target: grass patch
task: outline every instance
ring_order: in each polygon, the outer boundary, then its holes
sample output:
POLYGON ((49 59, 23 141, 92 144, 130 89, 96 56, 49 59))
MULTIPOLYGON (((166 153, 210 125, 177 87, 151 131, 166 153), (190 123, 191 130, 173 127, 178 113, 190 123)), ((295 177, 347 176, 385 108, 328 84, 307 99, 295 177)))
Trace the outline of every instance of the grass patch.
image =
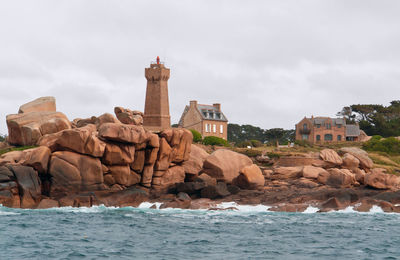
POLYGON ((0 155, 10 152, 15 151, 21 151, 37 147, 35 146, 21 146, 19 147, 10 147, 3 149, 0 150, 0 155))

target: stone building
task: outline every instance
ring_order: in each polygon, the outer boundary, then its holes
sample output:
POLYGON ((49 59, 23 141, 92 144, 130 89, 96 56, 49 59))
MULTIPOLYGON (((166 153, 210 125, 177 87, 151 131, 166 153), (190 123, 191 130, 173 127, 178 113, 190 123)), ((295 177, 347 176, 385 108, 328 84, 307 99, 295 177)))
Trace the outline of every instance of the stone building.
POLYGON ((228 121, 226 117, 221 110, 221 105, 217 103, 212 105, 208 105, 198 104, 197 101, 190 101, 190 105, 185 107, 184 111, 179 122, 179 126, 185 128, 189 129, 193 129, 201 133, 203 137, 210 136, 216 136, 227 140, 227 127, 228 121))
POLYGON ((333 142, 354 141, 361 141, 361 136, 365 134, 359 128, 358 124, 346 124, 346 120, 343 118, 317 117, 312 117, 310 118, 304 117, 296 126, 296 140, 305 140, 311 143, 333 142))
POLYGON ((145 75, 147 82, 145 105, 143 121, 143 125, 147 130, 154 131, 161 131, 171 127, 170 120, 169 104, 168 91, 168 80, 170 76, 170 69, 166 68, 160 61, 158 56, 156 63, 152 63, 149 68, 145 68, 145 75))

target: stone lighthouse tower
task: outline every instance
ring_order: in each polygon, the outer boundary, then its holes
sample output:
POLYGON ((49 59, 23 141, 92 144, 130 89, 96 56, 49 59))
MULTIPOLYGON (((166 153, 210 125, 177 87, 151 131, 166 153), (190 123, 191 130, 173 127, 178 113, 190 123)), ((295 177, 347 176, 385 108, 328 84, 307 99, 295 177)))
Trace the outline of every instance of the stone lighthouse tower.
POLYGON ((147 80, 146 97, 145 101, 144 118, 143 124, 146 129, 152 131, 160 131, 171 127, 170 120, 169 106, 168 89, 168 80, 170 76, 170 69, 166 68, 160 61, 159 57, 157 57, 157 61, 155 64, 151 64, 150 67, 145 69, 145 76, 147 80))

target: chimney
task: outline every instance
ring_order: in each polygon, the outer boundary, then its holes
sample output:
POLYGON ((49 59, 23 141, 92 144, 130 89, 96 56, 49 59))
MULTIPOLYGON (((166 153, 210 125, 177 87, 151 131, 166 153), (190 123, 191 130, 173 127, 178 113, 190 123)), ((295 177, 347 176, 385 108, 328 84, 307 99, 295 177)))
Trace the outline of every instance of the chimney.
POLYGON ((190 107, 197 107, 197 101, 196 100, 192 100, 191 102, 190 100, 190 107))
POLYGON ((221 111, 221 104, 220 103, 216 103, 212 105, 215 107, 217 111, 221 111))

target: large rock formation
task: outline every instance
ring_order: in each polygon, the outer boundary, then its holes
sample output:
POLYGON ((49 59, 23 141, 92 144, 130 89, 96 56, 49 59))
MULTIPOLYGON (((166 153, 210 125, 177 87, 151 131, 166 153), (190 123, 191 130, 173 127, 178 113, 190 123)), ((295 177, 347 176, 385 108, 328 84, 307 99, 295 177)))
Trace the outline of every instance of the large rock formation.
POLYGON ((60 112, 56 112, 55 103, 55 99, 52 97, 46 97, 44 98, 40 98, 21 106, 19 110, 19 114, 8 115, 6 119, 8 130, 8 143, 16 145, 25 145, 25 146, 38 144, 37 143, 41 136, 48 134, 54 133, 71 128, 71 124, 66 116, 60 112))
POLYGON ((226 182, 231 183, 233 179, 239 176, 240 170, 244 168, 245 166, 249 166, 253 164, 252 160, 248 157, 242 154, 237 153, 229 150, 221 149, 216 151, 205 159, 203 167, 205 168, 202 170, 210 176, 215 178, 218 180, 226 182))

